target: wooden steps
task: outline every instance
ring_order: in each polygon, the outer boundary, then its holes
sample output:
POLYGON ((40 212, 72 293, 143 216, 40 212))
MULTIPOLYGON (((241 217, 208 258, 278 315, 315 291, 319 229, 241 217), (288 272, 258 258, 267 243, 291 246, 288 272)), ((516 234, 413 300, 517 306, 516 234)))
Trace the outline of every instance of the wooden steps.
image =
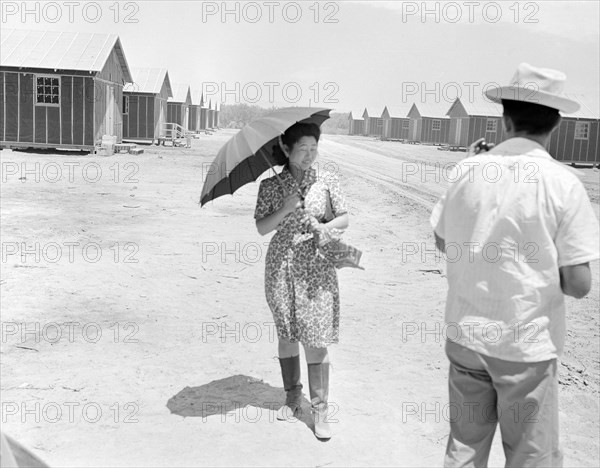
POLYGON ((143 148, 139 148, 136 144, 128 143, 115 143, 117 144, 104 145, 100 145, 95 147, 94 154, 105 156, 111 156, 114 154, 129 154, 138 155, 144 152, 143 148))

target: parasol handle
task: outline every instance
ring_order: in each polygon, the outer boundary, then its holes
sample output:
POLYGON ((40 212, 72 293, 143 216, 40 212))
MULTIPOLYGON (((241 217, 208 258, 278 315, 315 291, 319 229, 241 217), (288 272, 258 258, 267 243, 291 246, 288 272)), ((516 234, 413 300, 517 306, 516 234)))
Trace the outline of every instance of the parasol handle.
POLYGON ((273 166, 266 156, 265 155, 261 150, 261 154, 269 166, 273 171, 277 179, 283 190, 284 194, 284 196, 288 196, 289 192, 285 186, 285 185, 279 175, 275 170, 273 166))
MULTIPOLYGON (((289 192, 285 186, 285 185, 279 175, 275 170, 273 166, 269 160, 266 156, 264 152, 261 151, 261 154, 269 166, 273 171, 279 183, 282 188, 284 195, 286 198, 289 194, 289 192)), ((278 143, 282 151, 285 153, 285 149, 283 147, 283 142, 280 134, 278 138, 278 143)), ((303 198, 301 193, 299 189, 298 190, 298 195, 302 198, 303 198)))

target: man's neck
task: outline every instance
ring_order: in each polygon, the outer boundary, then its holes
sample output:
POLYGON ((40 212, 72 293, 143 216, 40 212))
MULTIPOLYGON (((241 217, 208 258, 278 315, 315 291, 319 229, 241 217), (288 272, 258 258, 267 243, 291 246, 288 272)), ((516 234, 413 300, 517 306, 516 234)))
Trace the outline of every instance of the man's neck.
POLYGON ((515 138, 520 137, 518 138, 523 138, 531 140, 539 144, 546 149, 550 139, 550 134, 537 135, 533 135, 526 132, 507 132, 506 139, 515 138))

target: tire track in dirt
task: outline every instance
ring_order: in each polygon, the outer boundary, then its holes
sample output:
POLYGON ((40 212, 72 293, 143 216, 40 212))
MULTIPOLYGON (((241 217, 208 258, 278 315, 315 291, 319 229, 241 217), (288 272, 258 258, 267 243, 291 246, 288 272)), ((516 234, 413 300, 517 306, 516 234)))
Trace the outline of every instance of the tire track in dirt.
POLYGON ((344 144, 328 140, 321 143, 320 150, 322 154, 345 171, 362 177, 370 181, 388 188, 402 196, 420 204, 427 209, 431 209, 446 188, 440 185, 436 186, 425 183, 419 172, 408 176, 405 172, 405 161, 391 159, 378 153, 344 144), (388 174, 400 174, 399 178, 388 174), (420 183, 420 188, 415 187, 415 183, 420 183), (369 166, 364 162, 369 161, 369 166))

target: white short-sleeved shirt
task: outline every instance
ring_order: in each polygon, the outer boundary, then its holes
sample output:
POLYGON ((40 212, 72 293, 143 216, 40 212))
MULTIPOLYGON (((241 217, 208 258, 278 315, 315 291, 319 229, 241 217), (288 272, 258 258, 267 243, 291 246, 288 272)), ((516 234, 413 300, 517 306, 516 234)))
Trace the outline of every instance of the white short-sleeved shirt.
POLYGON ((447 338, 482 354, 510 361, 537 362, 556 358, 562 353, 566 328, 564 297, 560 286, 559 267, 581 264, 599 259, 599 225, 583 184, 570 168, 554 160, 540 144, 526 138, 512 138, 481 155, 466 158, 459 162, 448 178, 452 184, 433 209, 430 221, 435 233, 445 240, 449 290, 447 296, 444 332, 447 338))

